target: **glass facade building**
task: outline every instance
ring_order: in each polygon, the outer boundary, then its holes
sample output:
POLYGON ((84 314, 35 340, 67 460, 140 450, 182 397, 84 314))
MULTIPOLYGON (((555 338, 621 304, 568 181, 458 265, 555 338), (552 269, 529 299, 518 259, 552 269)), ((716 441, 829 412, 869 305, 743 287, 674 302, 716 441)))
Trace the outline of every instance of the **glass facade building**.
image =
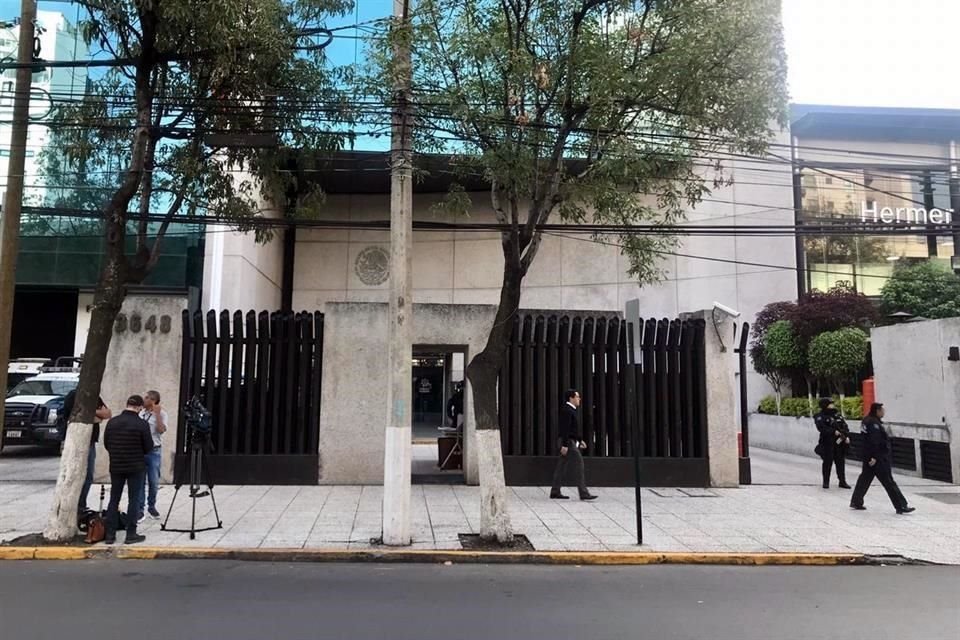
POLYGON ((953 255, 960 255, 960 217, 956 211, 960 193, 955 154, 960 134, 960 110, 888 109, 794 105, 792 130, 796 165, 794 202, 798 228, 849 221, 890 228, 890 222, 908 225, 915 235, 797 235, 800 292, 828 289, 845 281, 867 296, 879 296, 883 286, 899 265, 935 260, 949 269, 953 255))
MULTIPOLYGON (((97 199, 90 195, 101 191, 106 198, 107 180, 85 180, 75 172, 50 170, 50 161, 56 149, 55 127, 50 126, 55 106, 84 98, 91 74, 99 72, 82 67, 48 67, 32 74, 30 116, 24 175, 25 182, 20 247, 17 265, 17 287, 91 290, 98 281, 102 254, 101 225, 95 220, 56 215, 55 207, 84 208, 97 199)), ((183 292, 202 282, 203 230, 196 225, 172 225, 165 242, 163 255, 143 286, 183 292)), ((77 27, 85 13, 75 2, 39 2, 37 20, 40 59, 48 61, 90 60, 91 55, 77 27)), ((0 191, 5 193, 10 153, 11 127, 15 70, 9 69, 0 74, 0 191)), ((8 22, 0 28, 0 59, 16 58, 20 26, 12 24, 14 16, 19 15, 19 2, 0 2, 0 18, 8 22)))

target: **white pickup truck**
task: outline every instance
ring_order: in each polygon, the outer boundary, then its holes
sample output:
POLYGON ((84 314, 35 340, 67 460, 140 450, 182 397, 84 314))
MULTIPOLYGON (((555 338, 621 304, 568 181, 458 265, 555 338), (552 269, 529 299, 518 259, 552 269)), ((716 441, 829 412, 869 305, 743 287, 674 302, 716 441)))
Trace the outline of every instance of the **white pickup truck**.
POLYGON ((22 381, 7 394, 4 415, 3 433, 0 448, 7 445, 37 445, 58 450, 61 440, 61 435, 58 429, 58 418, 63 406, 65 396, 77 387, 79 380, 79 368, 59 367, 44 367, 39 374, 22 381))

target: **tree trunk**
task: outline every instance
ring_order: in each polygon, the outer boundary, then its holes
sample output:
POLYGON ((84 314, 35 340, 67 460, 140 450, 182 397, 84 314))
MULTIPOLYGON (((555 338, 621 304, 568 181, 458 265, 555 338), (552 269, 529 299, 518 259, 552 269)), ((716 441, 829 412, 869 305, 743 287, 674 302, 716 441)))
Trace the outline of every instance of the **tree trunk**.
POLYGON ((77 533, 77 511, 79 496, 85 478, 90 441, 100 389, 115 320, 120 311, 126 290, 124 272, 125 259, 123 255, 121 238, 119 246, 108 242, 107 258, 95 296, 73 414, 68 417, 69 424, 61 457, 59 473, 48 524, 43 534, 45 539, 51 541, 71 541, 77 533))
POLYGON ((502 544, 512 541, 513 533, 508 510, 497 405, 497 384, 499 373, 502 367, 515 317, 519 307, 522 277, 522 268, 510 266, 509 260, 505 267, 499 307, 485 347, 468 365, 465 373, 471 387, 476 420, 481 502, 481 517, 480 534, 483 539, 496 540, 502 544))

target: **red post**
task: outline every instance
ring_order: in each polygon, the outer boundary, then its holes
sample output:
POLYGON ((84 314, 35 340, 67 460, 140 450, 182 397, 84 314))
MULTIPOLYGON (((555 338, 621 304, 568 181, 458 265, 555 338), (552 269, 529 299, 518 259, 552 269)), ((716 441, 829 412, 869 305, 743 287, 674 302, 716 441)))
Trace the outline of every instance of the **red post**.
POLYGON ((873 377, 865 379, 862 383, 862 393, 863 411, 865 415, 869 411, 871 406, 875 401, 875 382, 873 377))

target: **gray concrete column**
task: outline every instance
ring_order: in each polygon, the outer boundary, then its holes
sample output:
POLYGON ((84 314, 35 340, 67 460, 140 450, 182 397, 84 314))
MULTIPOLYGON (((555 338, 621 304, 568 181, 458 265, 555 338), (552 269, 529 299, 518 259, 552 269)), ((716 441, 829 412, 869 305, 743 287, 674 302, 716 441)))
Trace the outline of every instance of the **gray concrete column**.
POLYGON ((707 441, 710 482, 712 487, 739 487, 739 459, 737 439, 739 429, 736 417, 737 399, 734 382, 735 359, 731 318, 721 313, 714 314, 713 309, 681 314, 681 319, 703 319, 705 323, 705 359, 708 425, 707 441))

